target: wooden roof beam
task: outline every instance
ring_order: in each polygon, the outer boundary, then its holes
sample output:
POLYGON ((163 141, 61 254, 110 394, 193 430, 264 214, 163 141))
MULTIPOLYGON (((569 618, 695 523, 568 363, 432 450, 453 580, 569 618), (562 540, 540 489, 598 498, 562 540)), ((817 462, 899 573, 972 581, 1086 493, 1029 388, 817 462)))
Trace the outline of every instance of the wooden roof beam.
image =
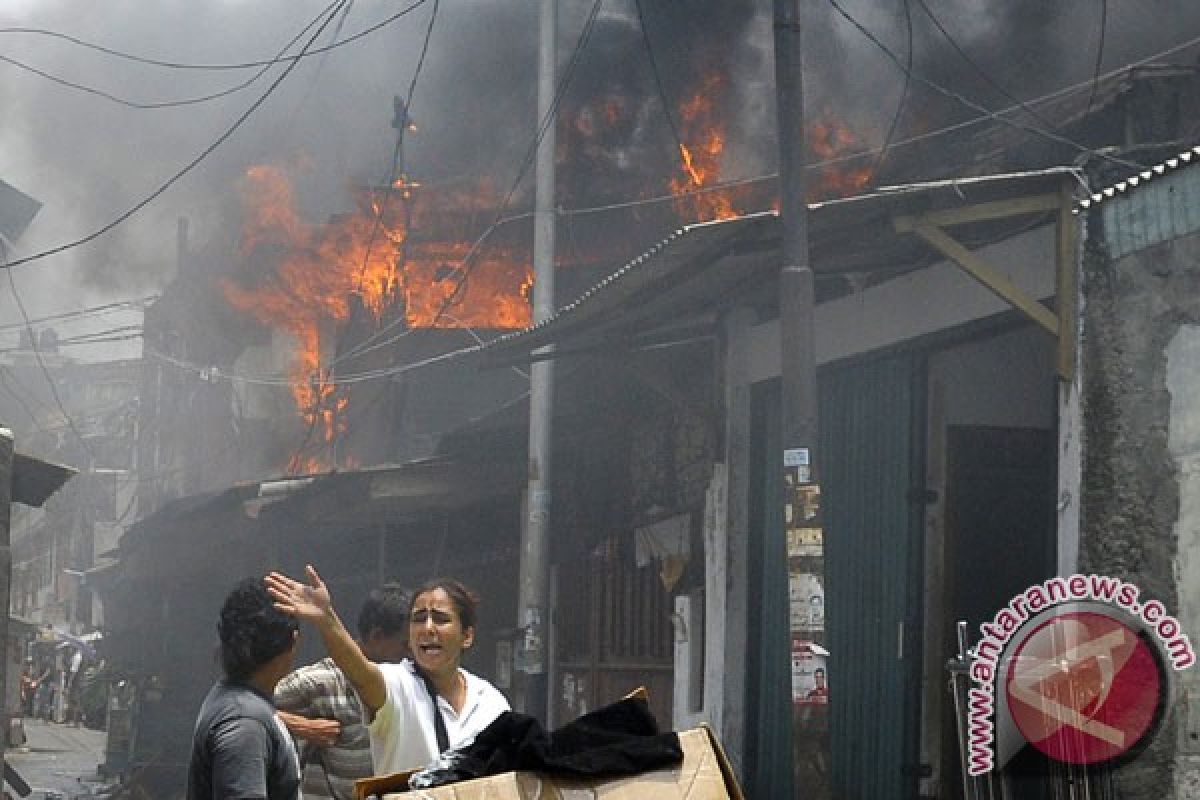
POLYGON ((1065 181, 1059 192, 1028 196, 929 212, 925 214, 898 216, 893 220, 896 232, 915 234, 998 296, 1056 337, 1057 347, 1056 371, 1063 380, 1072 379, 1076 354, 1075 333, 1077 322, 1075 266, 1077 231, 1072 213, 1071 185, 1065 181), (1056 211, 1057 234, 1055 252, 1056 284, 1056 310, 1052 311, 1018 287, 984 259, 965 247, 944 230, 945 226, 1056 211))
POLYGON ((1027 214, 1057 211, 1060 207, 1061 200, 1057 193, 1038 194, 929 212, 919 215, 907 215, 895 217, 894 229, 899 233, 914 232, 919 225, 927 225, 941 227, 990 220, 1002 219, 1027 214))

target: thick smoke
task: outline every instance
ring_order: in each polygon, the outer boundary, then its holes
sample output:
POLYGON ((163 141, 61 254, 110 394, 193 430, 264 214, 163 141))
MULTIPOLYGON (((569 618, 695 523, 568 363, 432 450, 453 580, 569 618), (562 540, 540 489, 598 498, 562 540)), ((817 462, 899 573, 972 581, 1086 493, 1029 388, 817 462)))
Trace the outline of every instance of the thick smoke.
MULTIPOLYGON (((235 134, 180 182, 114 231, 89 244, 21 268, 20 284, 35 315, 159 289, 173 274, 175 219, 189 217, 194 248, 229 263, 238 226, 237 180, 252 163, 287 163, 297 177, 297 198, 313 222, 351 207, 351 185, 381 182, 389 173, 393 143, 392 97, 405 94, 417 63, 432 1, 397 22, 346 47, 303 61, 235 134)), ((570 206, 615 202, 658 194, 679 164, 659 90, 675 105, 713 71, 726 77, 718 96, 728 136, 722 179, 753 177, 774 170, 770 1, 701 0, 641 3, 660 75, 652 74, 633 0, 607 0, 562 103, 560 203, 570 206), (620 103, 615 116, 605 117, 608 100, 620 103)), ((0 177, 41 200, 45 207, 18 244, 18 257, 80 238, 114 220, 214 142, 281 72, 278 65, 246 89, 207 103, 164 109, 132 109, 0 62, 0 89, 5 111, 0 133, 0 177)), ((406 138, 404 170, 424 180, 445 182, 490 177, 502 193, 513 182, 534 131, 537 4, 523 0, 484 2, 442 0, 423 71, 409 111, 419 130, 406 138)), ((956 55, 922 9, 927 7, 994 80, 1024 99, 1091 77, 1100 37, 1099 8, 1090 0, 990 2, 986 0, 908 0, 885 5, 869 0, 838 0, 902 59, 907 45, 905 8, 912 19, 915 70, 992 108, 1008 103, 956 55)), ((310 0, 252 0, 77 3, 69 0, 12 1, 0 8, 0 26, 48 29, 142 56, 187 63, 235 63, 268 58, 321 12, 324 4, 310 0)), ((880 144, 900 96, 904 76, 873 44, 824 3, 804 3, 808 107, 842 119, 868 147, 880 144)), ((252 76, 252 71, 182 71, 135 63, 44 37, 7 31, 0 35, 0 54, 61 78, 145 104, 220 92, 252 76)), ((1102 67, 1105 71, 1200 34, 1200 5, 1180 0, 1164 3, 1109 3, 1102 67)), ((974 113, 913 84, 895 139, 969 117, 974 113)), ((341 25, 341 35, 353 34, 405 7, 396 1, 356 0, 341 25)), ((562 5, 560 50, 567 61, 592 2, 573 0, 562 5)), ((529 179, 517 195, 517 205, 528 204, 529 179)), ((1177 63, 1195 58, 1194 50, 1174 57, 1177 63)), ((318 42, 330 41, 332 24, 318 42)))
MULTIPOLYGON (((902 0, 884 4, 863 0, 837 0, 838 5, 874 34, 901 63, 907 60, 910 20, 913 72, 992 111, 1011 107, 1016 99, 1027 102, 1072 85, 1088 83, 1097 72, 1107 73, 1200 36, 1200 6, 1183 0, 1161 3, 1098 3, 1093 0, 1060 0, 1048 3, 1037 0, 902 0)), ((881 143, 899 106, 905 83, 904 72, 882 50, 836 11, 831 1, 809 5, 805 82, 815 107, 832 106, 875 148, 881 143)), ((911 80, 892 142, 980 117, 980 113, 917 80, 911 80)), ((948 138, 933 140, 924 152, 899 149, 890 159, 935 159, 948 138)), ((1193 46, 1162 59, 1164 63, 1195 64, 1200 48, 1193 46)), ((906 165, 905 174, 921 173, 920 163, 906 165)))

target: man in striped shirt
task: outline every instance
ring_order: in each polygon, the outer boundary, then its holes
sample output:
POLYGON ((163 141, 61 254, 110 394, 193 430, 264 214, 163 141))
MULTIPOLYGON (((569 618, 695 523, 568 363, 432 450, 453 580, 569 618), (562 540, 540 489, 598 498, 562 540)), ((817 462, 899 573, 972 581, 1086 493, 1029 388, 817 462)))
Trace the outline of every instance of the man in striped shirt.
MULTIPOLYGON (((373 775, 369 737, 360 700, 342 671, 327 657, 316 663, 293 671, 277 685, 274 698, 279 717, 297 740, 304 769, 302 788, 305 799, 351 800, 354 780, 373 775)), ((361 649, 373 662, 399 662, 408 655, 408 596, 398 585, 388 584, 371 592, 359 613, 357 627, 361 649)))

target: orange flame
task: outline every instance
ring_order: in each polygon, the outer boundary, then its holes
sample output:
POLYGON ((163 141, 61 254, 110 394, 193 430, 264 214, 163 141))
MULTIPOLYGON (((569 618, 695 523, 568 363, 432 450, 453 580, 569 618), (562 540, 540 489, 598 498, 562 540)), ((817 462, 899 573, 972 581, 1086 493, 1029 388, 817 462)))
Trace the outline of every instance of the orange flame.
MULTIPOLYGON (((243 185, 244 222, 241 240, 242 257, 278 257, 269 279, 250 288, 225 280, 222 289, 232 306, 293 337, 297 347, 289 373, 294 401, 314 443, 332 442, 345 428, 346 397, 330 379, 327 357, 334 343, 328 340, 349 317, 352 297, 356 296, 377 321, 388 308, 402 309, 409 327, 456 327, 521 328, 532 318, 526 291, 532 272, 527 260, 493 248, 465 270, 461 265, 471 248, 465 236, 453 241, 414 240, 409 231, 424 231, 444 215, 441 207, 430 214, 431 223, 421 218, 415 197, 422 187, 401 177, 390 189, 393 195, 382 202, 378 192, 363 193, 357 211, 336 217, 324 225, 310 225, 297 214, 292 189, 283 168, 261 165, 248 169, 243 185)), ((314 471, 319 461, 296 452, 288 471, 314 471)), ((488 202, 463 195, 453 214, 488 202)))
POLYGON ((670 192, 676 196, 676 207, 681 216, 699 221, 726 219, 737 216, 741 211, 735 207, 732 193, 726 190, 708 190, 713 185, 721 181, 721 162, 725 147, 725 138, 719 121, 716 100, 722 97, 726 88, 724 75, 713 71, 706 76, 701 85, 680 107, 678 114, 681 138, 693 144, 678 143, 682 161, 681 173, 669 181, 670 192))
MULTIPOLYGON (((808 194, 810 200, 849 196, 860 193, 868 187, 873 176, 873 161, 865 157, 851 161, 844 161, 821 166, 811 181, 808 194), (862 166, 849 166, 856 163, 862 166)), ((865 151, 864 143, 850 128, 840 121, 829 111, 825 110, 818 119, 806 127, 806 137, 809 149, 818 161, 829 161, 865 151)))

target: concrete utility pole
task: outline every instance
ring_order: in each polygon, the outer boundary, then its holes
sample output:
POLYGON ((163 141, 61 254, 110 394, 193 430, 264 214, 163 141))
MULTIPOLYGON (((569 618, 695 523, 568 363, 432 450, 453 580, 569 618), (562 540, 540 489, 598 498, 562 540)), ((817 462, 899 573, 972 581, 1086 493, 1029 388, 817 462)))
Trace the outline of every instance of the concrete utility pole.
MULTIPOLYGON (((817 481, 818 400, 814 334, 814 276, 809 260, 805 169, 801 0, 775 0, 775 56, 782 235, 782 261, 779 286, 782 402, 781 418, 784 520, 788 540, 805 534, 811 544, 814 531, 823 553, 824 535, 820 513, 820 493, 817 481)), ((831 797, 831 788, 823 778, 831 764, 828 725, 830 705, 798 706, 792 703, 793 763, 793 796, 818 799, 831 797)), ((777 556, 790 572, 803 572, 810 585, 825 586, 824 557, 793 559, 787 548, 777 556)), ((824 641, 823 618, 821 630, 796 636, 789 631, 788 647, 792 651, 824 641)), ((830 696, 836 702, 836 673, 830 676, 830 696)))
MULTIPOLYGON (((8 648, 11 606, 12 559, 11 536, 11 516, 14 440, 13 432, 7 428, 0 428, 0 600, 3 612, 0 616, 0 697, 7 706, 8 666, 8 648)), ((6 708, 0 709, 0 716, 7 729, 0 732, 0 745, 7 743, 11 725, 6 708)), ((0 751, 0 770, 3 766, 3 753, 0 751)))
MULTIPOLYGON (((537 349, 531 369, 528 476, 521 540, 517 630, 516 666, 524 681, 517 688, 517 705, 527 713, 546 720, 548 700, 547 672, 550 655, 546 647, 549 621, 549 519, 551 500, 551 466, 553 394, 553 360, 547 356, 553 347, 537 349)), ((556 78, 557 0, 540 1, 537 127, 545 129, 536 154, 533 314, 535 324, 549 318, 554 314, 555 212, 555 182, 556 114, 553 108, 556 78)))

